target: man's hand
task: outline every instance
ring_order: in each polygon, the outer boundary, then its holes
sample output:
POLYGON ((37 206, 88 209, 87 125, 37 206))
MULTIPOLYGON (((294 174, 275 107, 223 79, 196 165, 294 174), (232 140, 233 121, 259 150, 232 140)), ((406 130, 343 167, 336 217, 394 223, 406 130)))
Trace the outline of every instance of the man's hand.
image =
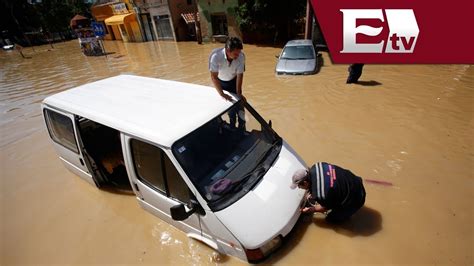
POLYGON ((211 81, 213 82, 214 86, 221 97, 223 98, 227 101, 232 101, 232 97, 229 95, 225 94, 220 84, 218 77, 218 72, 211 72, 211 81))
POLYGON ((221 97, 228 101, 232 101, 232 97, 230 95, 223 93, 219 95, 221 96, 221 97))
POLYGON ((299 210, 303 213, 312 213, 316 212, 316 211, 315 207, 305 207, 299 210))
POLYGON ((318 204, 314 205, 316 206, 306 207, 305 207, 299 210, 303 213, 313 213, 317 212, 324 213, 329 210, 318 204))
POLYGON ((245 96, 242 94, 239 95, 242 101, 242 102, 246 102, 247 101, 245 96))

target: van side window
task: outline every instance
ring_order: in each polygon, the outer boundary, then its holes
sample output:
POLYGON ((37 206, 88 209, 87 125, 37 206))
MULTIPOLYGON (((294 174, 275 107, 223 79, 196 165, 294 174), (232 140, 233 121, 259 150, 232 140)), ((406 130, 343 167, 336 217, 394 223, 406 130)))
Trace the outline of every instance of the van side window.
POLYGON ((167 156, 163 154, 165 158, 166 172, 167 179, 169 191, 169 196, 178 200, 184 203, 190 203, 190 197, 189 190, 187 184, 183 180, 181 176, 177 171, 175 167, 167 156))
POLYGON ((131 144, 134 165, 139 179, 148 185, 164 193, 169 197, 176 199, 184 203, 189 203, 190 197, 188 186, 184 181, 169 158, 160 148, 138 140, 132 139, 131 144))
POLYGON ((52 139, 57 143, 63 146, 76 153, 79 153, 75 137, 74 131, 73 124, 72 120, 68 117, 48 109, 44 109, 44 114, 49 134, 52 139))
POLYGON ((144 142, 132 139, 131 144, 134 166, 139 179, 159 190, 166 193, 163 171, 161 156, 162 151, 158 148, 154 146, 144 142))

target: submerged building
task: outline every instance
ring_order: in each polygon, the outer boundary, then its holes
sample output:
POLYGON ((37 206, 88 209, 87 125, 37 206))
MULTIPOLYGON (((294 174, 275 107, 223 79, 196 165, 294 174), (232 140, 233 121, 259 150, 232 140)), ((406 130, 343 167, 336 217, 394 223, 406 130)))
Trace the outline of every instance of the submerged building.
POLYGON ((127 42, 141 42, 144 40, 141 27, 137 19, 137 15, 134 10, 133 6, 128 0, 124 0, 124 2, 118 1, 113 1, 102 3, 99 1, 91 7, 91 12, 96 22, 103 24, 106 32, 104 39, 109 40, 121 40, 127 42))

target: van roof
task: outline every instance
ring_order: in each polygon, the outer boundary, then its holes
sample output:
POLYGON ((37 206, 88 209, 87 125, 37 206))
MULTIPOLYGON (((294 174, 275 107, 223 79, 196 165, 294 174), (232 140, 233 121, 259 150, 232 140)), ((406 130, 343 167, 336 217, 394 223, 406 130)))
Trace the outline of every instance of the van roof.
POLYGON ((232 103, 223 99, 212 87, 159 79, 128 75, 120 75, 86 84, 48 97, 42 102, 49 106, 84 117, 118 130, 153 142, 159 145, 170 147, 174 142, 210 120, 230 107, 232 103))

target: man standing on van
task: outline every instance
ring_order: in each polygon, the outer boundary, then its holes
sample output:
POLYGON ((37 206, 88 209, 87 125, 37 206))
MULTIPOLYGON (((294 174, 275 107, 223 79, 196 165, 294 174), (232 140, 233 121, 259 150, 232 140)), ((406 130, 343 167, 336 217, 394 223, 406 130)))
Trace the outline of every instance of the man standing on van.
MULTIPOLYGON (((212 51, 209 57, 209 69, 211 73, 211 79, 213 84, 220 96, 229 101, 233 98, 225 93, 224 90, 236 94, 245 102, 245 98, 242 93, 243 74, 245 70, 245 56, 242 51, 243 47, 241 40, 236 37, 232 37, 227 40, 224 48, 217 48, 212 51)), ((237 117, 239 121, 239 128, 244 128, 245 121, 238 115, 243 110, 242 106, 230 109, 229 114, 231 125, 235 127, 236 119, 237 117)))
POLYGON ((349 171, 340 167, 323 162, 315 163, 310 169, 300 169, 295 172, 292 178, 291 189, 298 187, 308 191, 307 199, 310 206, 304 207, 300 212, 307 213, 312 213, 316 212, 327 213, 326 220, 331 223, 339 223, 348 219, 364 205, 366 193, 363 184, 362 179, 349 171))

